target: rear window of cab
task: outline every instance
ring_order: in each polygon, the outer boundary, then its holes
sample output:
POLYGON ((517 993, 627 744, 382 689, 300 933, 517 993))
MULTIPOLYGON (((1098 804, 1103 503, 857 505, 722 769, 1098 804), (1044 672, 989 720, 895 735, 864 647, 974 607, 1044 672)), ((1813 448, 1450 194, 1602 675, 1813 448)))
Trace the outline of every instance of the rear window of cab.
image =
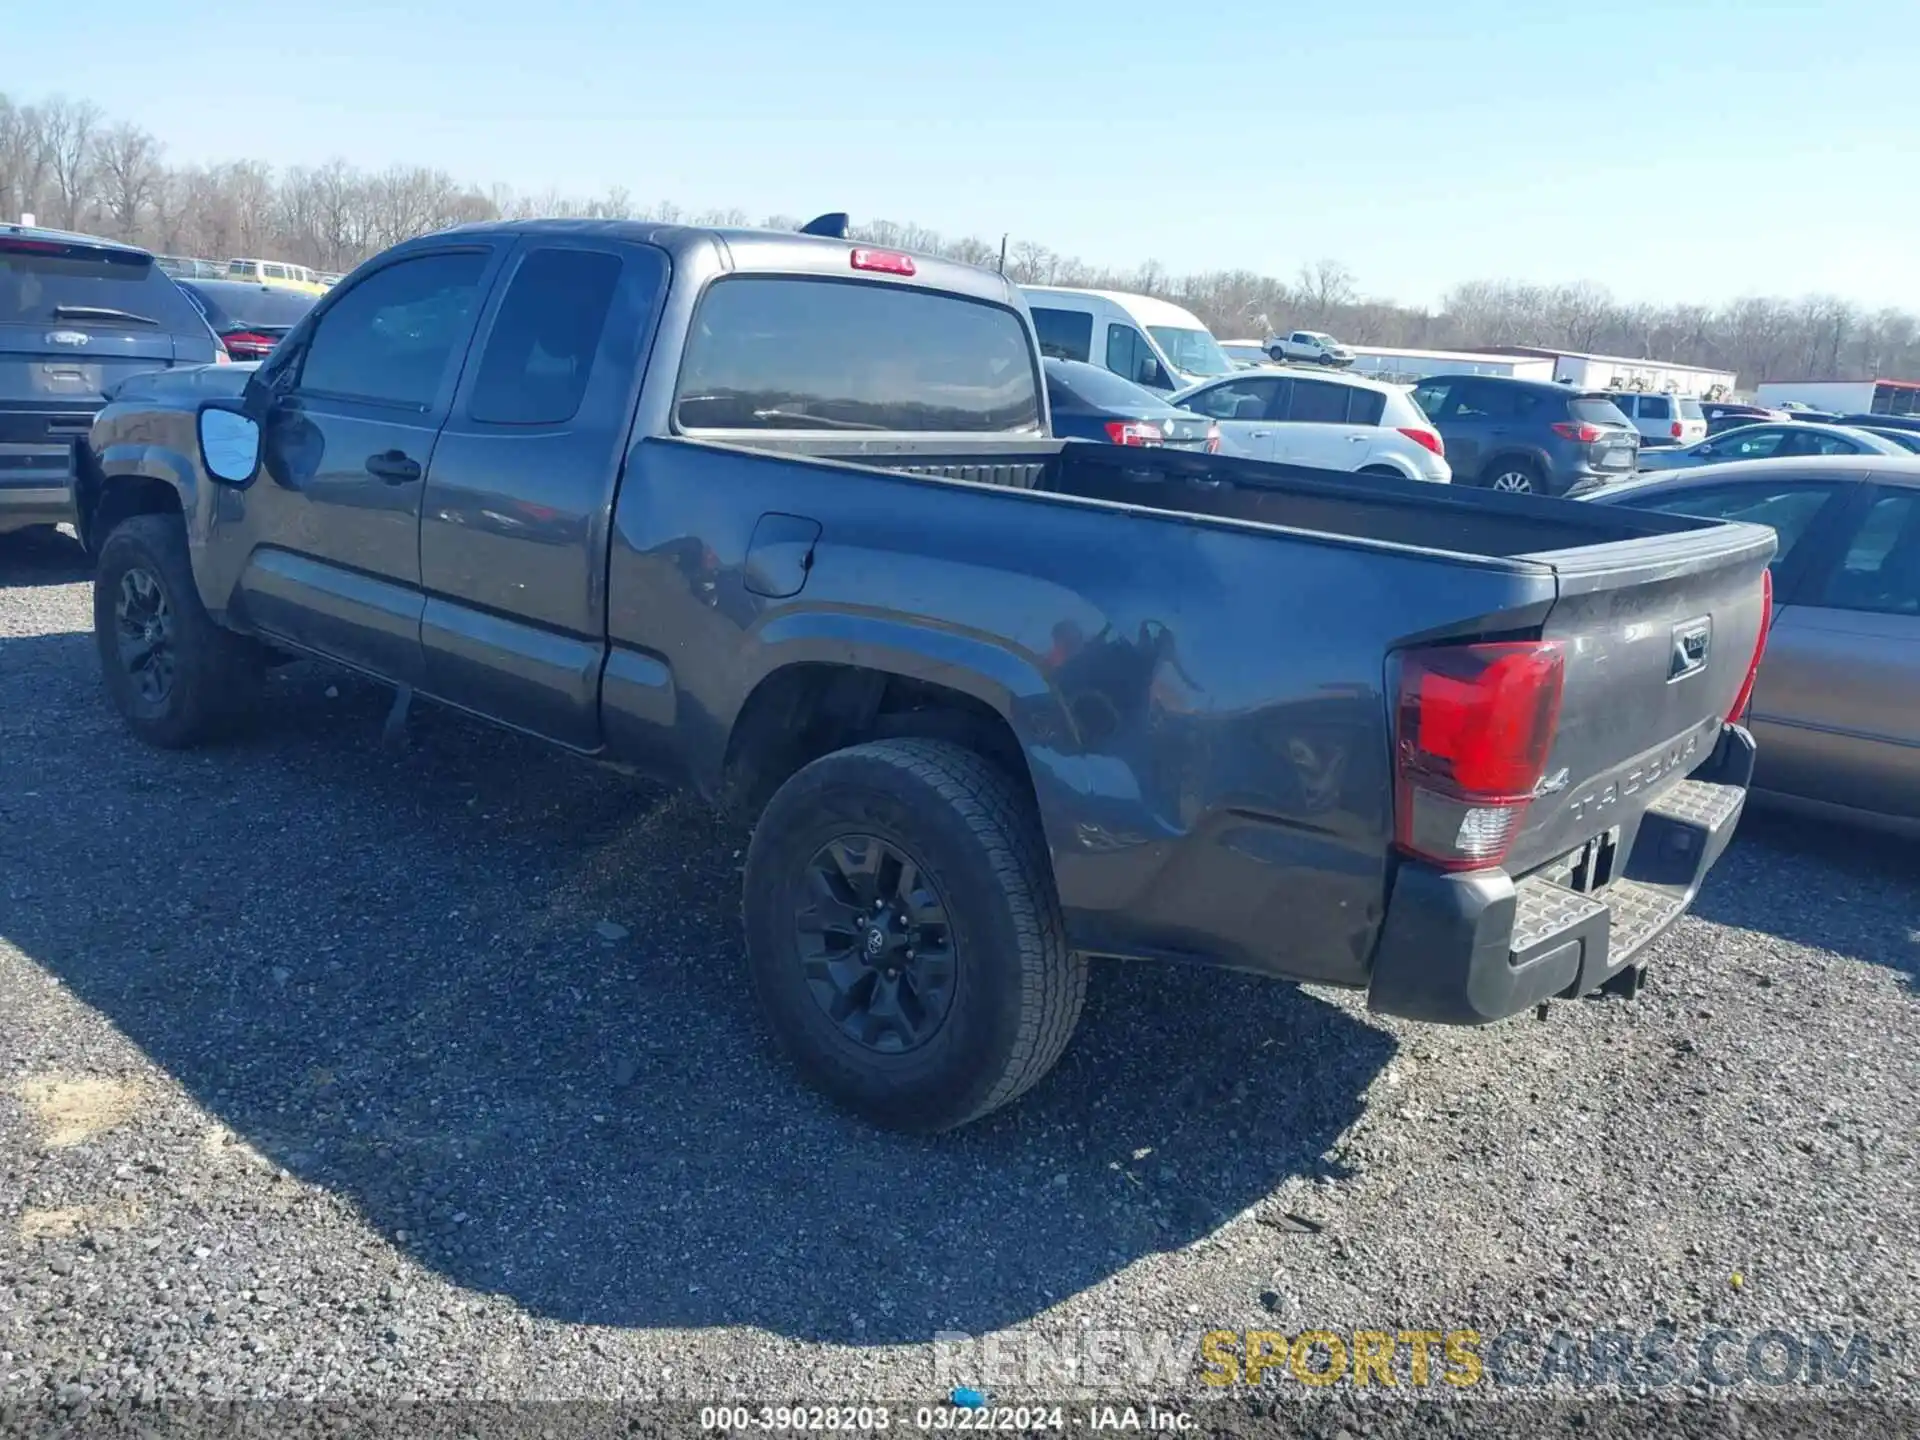
POLYGON ((893 284, 816 277, 739 275, 715 280, 700 300, 682 364, 674 408, 674 425, 681 431, 776 430, 1037 433, 1041 426, 1040 378, 1025 323, 1013 309, 956 295, 893 284))

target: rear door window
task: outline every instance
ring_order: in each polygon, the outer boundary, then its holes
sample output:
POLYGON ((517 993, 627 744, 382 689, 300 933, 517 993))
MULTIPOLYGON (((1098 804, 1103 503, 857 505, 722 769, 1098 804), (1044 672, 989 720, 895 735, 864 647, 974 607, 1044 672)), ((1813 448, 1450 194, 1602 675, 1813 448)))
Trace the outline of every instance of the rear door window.
POLYGON ((681 430, 800 430, 994 433, 1039 431, 1041 411, 1038 369, 1024 323, 1014 311, 984 302, 887 283, 740 274, 715 281, 701 301, 687 345, 675 405, 675 424, 681 430))
POLYGON ((1034 306, 1031 311, 1043 356, 1086 362, 1091 356, 1093 317, 1089 313, 1034 306))
POLYGON ((1849 543, 1843 559, 1827 582, 1821 603, 1834 608, 1899 615, 1920 615, 1920 491, 1888 492, 1873 502, 1849 543))
POLYGON ((1514 387, 1469 381, 1456 388, 1456 415, 1462 418, 1497 420, 1515 420, 1534 407, 1535 399, 1531 393, 1514 387))
POLYGON ((145 253, 87 246, 44 247, 46 242, 12 242, 0 237, 0 322, 52 327, 68 325, 77 330, 103 328, 157 330, 165 334, 205 334, 205 320, 174 282, 145 253))
POLYGON ((521 425, 561 424, 573 418, 583 398, 622 268, 621 257, 607 252, 545 247, 528 252, 517 267, 498 310, 482 355, 468 409, 471 419, 485 423, 521 425))
POLYGON ((1286 418, 1290 423, 1346 423, 1348 387, 1328 382, 1296 378, 1293 384, 1291 401, 1286 418))
POLYGON ((1828 483, 1787 480, 1768 484, 1745 483, 1722 486, 1702 486, 1636 503, 1634 507, 1664 513, 1754 523, 1773 527, 1777 537, 1777 551, 1771 566, 1781 567, 1838 488, 1828 483))

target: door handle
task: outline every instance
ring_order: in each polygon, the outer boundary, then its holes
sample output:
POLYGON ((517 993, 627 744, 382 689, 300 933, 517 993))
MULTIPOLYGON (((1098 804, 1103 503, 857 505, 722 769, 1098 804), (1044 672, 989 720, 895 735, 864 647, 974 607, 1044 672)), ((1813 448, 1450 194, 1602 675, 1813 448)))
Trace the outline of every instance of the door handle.
POLYGON ((386 483, 395 485, 408 483, 420 479, 422 472, 419 463, 397 449, 369 456, 365 464, 366 471, 386 483))
POLYGON ((1272 431, 1252 431, 1249 438, 1258 439, 1271 438, 1272 431))
POLYGON ((1351 435, 1347 437, 1349 443, 1368 443, 1370 437, 1359 435, 1351 435))

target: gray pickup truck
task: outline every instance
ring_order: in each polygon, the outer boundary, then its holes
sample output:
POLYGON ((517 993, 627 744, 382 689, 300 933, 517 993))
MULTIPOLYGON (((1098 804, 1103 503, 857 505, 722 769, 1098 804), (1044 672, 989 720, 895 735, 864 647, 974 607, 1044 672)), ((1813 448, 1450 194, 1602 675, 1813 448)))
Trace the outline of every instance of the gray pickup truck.
POLYGON ((557 220, 468 227, 405 243, 360 266, 260 364, 172 372, 126 381, 94 425, 75 489, 82 537, 96 557, 95 619, 108 693, 135 734, 162 747, 200 743, 237 719, 276 658, 322 656, 396 687, 396 716, 416 693, 611 764, 691 786, 753 821, 744 898, 747 959, 767 1021, 807 1081, 879 1122, 924 1131, 959 1125, 1017 1097, 1053 1065, 1077 1023, 1090 955, 1193 961, 1366 991, 1378 1012, 1442 1023, 1483 1023, 1600 988, 1633 989, 1644 944, 1686 909, 1741 813, 1753 751, 1739 717, 1764 637, 1769 529, 1139 447, 1052 440, 1033 326, 1015 288, 984 270, 802 235, 557 220))

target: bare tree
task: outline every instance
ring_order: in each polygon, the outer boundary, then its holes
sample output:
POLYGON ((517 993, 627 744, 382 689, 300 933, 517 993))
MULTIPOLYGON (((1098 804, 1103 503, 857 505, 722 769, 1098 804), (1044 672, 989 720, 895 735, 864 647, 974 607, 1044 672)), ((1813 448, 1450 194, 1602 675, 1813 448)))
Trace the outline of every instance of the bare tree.
POLYGON ((121 121, 100 136, 96 148, 101 198, 115 237, 133 242, 141 238, 145 212, 152 200, 161 175, 161 146, 151 134, 129 123, 121 121))
POLYGON ((21 214, 34 212, 39 203, 48 166, 48 152, 39 110, 31 106, 17 106, 0 94, 0 223, 15 221, 21 214))
POLYGON ((45 146, 56 224, 70 230, 79 228, 93 195, 95 176, 95 138, 102 115, 98 107, 89 101, 73 101, 58 96, 40 108, 40 126, 45 146))
POLYGON ((1329 325, 1344 307, 1350 306, 1356 298, 1353 276, 1347 268, 1336 260, 1324 258, 1301 267, 1297 281, 1300 304, 1314 324, 1329 325))

